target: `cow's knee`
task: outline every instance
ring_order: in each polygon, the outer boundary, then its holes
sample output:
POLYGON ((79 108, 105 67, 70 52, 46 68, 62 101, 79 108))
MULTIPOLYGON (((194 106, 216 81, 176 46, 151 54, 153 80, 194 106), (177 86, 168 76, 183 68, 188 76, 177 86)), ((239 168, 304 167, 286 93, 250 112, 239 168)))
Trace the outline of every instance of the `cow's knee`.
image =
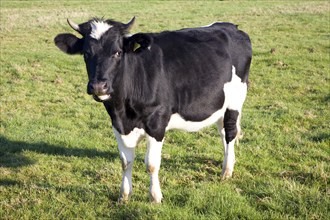
POLYGON ((131 166, 133 162, 134 161, 126 161, 125 159, 121 158, 120 157, 121 161, 122 171, 126 171, 130 166, 131 168, 131 166))
POLYGON ((121 162, 122 170, 125 171, 129 168, 131 168, 134 160, 134 155, 130 155, 129 158, 127 154, 126 156, 122 151, 120 154, 120 158, 121 162))

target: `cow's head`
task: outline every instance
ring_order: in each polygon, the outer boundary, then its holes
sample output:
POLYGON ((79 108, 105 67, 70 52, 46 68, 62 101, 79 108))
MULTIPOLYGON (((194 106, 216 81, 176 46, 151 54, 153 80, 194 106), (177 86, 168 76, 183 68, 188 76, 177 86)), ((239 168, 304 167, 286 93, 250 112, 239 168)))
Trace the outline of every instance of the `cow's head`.
POLYGON ((54 40, 57 47, 67 54, 83 54, 88 74, 89 81, 87 87, 87 93, 93 96, 96 101, 104 101, 109 100, 114 89, 113 87, 113 83, 118 74, 121 74, 122 70, 122 64, 125 53, 133 52, 136 51, 137 44, 140 47, 148 47, 148 40, 138 35, 128 37, 127 35, 132 27, 135 20, 135 16, 126 24, 111 20, 93 19, 87 22, 78 25, 68 19, 69 25, 76 31, 82 35, 81 39, 72 34, 66 33, 57 35, 54 40))

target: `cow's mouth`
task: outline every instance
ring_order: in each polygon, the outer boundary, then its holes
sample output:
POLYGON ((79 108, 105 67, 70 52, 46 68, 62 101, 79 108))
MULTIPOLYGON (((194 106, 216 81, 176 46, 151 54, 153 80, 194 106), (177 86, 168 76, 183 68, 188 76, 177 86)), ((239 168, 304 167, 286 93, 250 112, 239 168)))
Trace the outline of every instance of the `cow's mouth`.
POLYGON ((99 102, 103 102, 109 100, 111 98, 110 94, 102 95, 98 96, 94 94, 93 97, 95 101, 99 102))

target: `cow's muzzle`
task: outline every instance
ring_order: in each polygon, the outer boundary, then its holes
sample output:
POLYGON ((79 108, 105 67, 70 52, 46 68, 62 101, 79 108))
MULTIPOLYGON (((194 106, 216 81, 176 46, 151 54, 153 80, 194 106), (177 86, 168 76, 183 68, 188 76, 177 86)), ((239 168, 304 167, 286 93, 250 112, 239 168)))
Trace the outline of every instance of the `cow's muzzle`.
POLYGON ((89 82, 87 86, 87 93, 91 95, 93 95, 94 100, 98 101, 99 102, 103 102, 108 100, 111 98, 110 91, 109 83, 105 81, 101 81, 103 82, 89 82))
POLYGON ((109 100, 110 100, 111 96, 112 95, 105 95, 99 96, 93 95, 94 100, 98 102, 103 102, 109 100))

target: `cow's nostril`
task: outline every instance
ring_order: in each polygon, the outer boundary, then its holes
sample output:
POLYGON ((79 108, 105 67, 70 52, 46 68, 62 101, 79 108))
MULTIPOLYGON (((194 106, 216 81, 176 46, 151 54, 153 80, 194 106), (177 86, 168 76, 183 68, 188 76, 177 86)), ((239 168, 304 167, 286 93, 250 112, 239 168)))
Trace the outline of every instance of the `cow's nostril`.
POLYGON ((104 95, 108 93, 109 88, 109 84, 107 82, 103 81, 104 82, 94 82, 93 84, 91 81, 88 85, 87 90, 88 94, 93 94, 98 96, 100 95, 104 95))
POLYGON ((107 90, 108 86, 107 82, 103 82, 101 85, 101 87, 103 90, 107 90))

